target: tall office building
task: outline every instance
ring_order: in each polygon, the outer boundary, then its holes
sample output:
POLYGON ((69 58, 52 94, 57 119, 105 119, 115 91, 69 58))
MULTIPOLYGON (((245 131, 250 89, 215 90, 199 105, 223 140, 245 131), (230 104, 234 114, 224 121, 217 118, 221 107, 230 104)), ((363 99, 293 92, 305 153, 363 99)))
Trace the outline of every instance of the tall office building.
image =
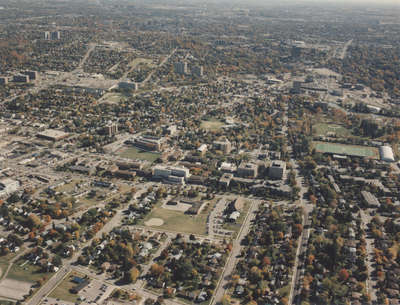
POLYGON ((177 64, 176 62, 174 66, 175 68, 175 72, 179 74, 187 74, 188 72, 188 67, 186 62, 177 62, 177 64))
POLYGON ((194 76, 201 77, 203 76, 203 66, 194 66, 192 69, 192 73, 194 76))
POLYGON ((117 134, 118 132, 118 127, 117 123, 109 122, 108 123, 105 127, 105 134, 106 132, 107 136, 112 137, 112 136, 117 134))
POLYGON ((61 35, 59 31, 53 31, 55 32, 51 32, 51 40, 59 40, 61 39, 61 35))
POLYGON ((61 35, 60 31, 55 31, 51 32, 49 31, 45 31, 44 34, 44 39, 47 40, 57 40, 61 39, 61 35))

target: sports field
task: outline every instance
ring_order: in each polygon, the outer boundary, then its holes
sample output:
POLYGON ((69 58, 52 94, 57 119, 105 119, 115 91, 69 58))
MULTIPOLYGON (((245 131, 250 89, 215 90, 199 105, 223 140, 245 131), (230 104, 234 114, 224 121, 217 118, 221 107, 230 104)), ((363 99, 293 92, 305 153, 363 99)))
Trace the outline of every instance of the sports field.
POLYGON ((379 158, 379 152, 378 148, 374 147, 361 146, 341 144, 335 143, 317 142, 313 142, 313 145, 317 152, 326 153, 337 154, 351 156, 365 157, 369 157, 377 159, 379 158))
POLYGON ((121 157, 126 158, 137 160, 136 159, 152 162, 151 163, 155 162, 161 155, 160 153, 154 152, 148 152, 135 147, 129 147, 122 150, 118 153, 121 157))

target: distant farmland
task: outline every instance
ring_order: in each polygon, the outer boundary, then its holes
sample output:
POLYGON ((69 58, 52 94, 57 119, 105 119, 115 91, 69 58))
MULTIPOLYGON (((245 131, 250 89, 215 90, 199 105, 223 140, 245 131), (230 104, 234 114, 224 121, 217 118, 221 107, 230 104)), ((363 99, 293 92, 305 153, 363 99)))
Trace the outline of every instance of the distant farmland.
POLYGON ((378 148, 374 147, 361 146, 341 144, 335 143, 317 142, 313 142, 313 146, 317 152, 335 154, 350 156, 364 157, 368 157, 376 159, 379 159, 379 152, 378 148))

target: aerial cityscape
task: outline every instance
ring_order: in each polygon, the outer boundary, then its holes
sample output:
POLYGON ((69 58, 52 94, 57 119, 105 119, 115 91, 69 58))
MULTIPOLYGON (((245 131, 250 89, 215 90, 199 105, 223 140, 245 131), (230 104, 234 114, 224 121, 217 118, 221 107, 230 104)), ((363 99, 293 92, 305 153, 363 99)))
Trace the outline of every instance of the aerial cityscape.
POLYGON ((315 304, 360 305, 400 305, 400 3, 396 1, 353 1, 97 0, 0 0, 0 305, 191 305, 311 305, 315 304))

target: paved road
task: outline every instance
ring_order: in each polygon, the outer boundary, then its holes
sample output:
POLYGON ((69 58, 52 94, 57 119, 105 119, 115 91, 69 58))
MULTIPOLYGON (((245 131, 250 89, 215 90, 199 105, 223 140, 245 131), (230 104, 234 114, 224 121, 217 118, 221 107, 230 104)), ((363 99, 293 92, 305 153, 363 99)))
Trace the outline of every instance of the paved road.
POLYGON ((96 43, 89 43, 89 47, 86 53, 80 62, 78 66, 75 70, 76 71, 83 69, 84 65, 89 57, 90 55, 93 51, 97 45, 96 43))
POLYGON ((347 51, 350 45, 352 44, 353 40, 349 40, 343 47, 342 51, 339 56, 339 59, 343 60, 346 57, 347 51))
MULTIPOLYGON (((365 237, 366 243, 366 249, 367 255, 366 260, 366 264, 368 276, 366 283, 366 287, 367 291, 371 297, 371 299, 372 303, 377 302, 377 297, 375 288, 377 284, 377 281, 372 279, 372 273, 374 269, 373 264, 375 260, 374 257, 373 247, 374 239, 367 234, 366 239, 365 237)), ((368 232, 368 228, 367 225, 370 221, 371 216, 366 213, 365 211, 361 210, 360 212, 362 223, 362 227, 364 231, 364 232, 368 232)))
POLYGON ((292 166, 293 170, 295 174, 297 185, 300 189, 299 196, 299 206, 303 208, 304 211, 302 224, 303 226, 303 231, 299 239, 299 243, 297 248, 295 262, 293 268, 293 272, 292 276, 291 287, 289 295, 289 300, 288 304, 293 304, 293 300, 296 295, 301 292, 301 284, 300 280, 304 272, 303 263, 304 265, 304 259, 300 259, 301 254, 305 253, 307 248, 308 240, 310 234, 310 230, 309 226, 310 224, 309 215, 314 207, 310 204, 303 198, 308 189, 304 184, 304 180, 302 176, 300 176, 299 170, 297 162, 292 159, 290 162, 292 166), (299 265, 301 267, 299 270, 299 265))
POLYGON ((41 287, 29 300, 26 304, 29 305, 36 305, 40 303, 42 299, 46 296, 55 288, 57 284, 63 280, 65 276, 69 273, 69 266, 65 266, 59 270, 55 275, 50 278, 48 282, 41 287))
POLYGON ((233 245, 232 250, 223 270, 219 281, 216 288, 214 295, 210 301, 210 305, 213 305, 220 302, 226 291, 226 287, 230 280, 230 278, 239 259, 238 255, 239 256, 243 247, 242 247, 241 243, 242 241, 248 233, 250 229, 252 221, 255 217, 260 204, 259 200, 252 202, 245 220, 242 226, 237 238, 233 241, 233 245))

